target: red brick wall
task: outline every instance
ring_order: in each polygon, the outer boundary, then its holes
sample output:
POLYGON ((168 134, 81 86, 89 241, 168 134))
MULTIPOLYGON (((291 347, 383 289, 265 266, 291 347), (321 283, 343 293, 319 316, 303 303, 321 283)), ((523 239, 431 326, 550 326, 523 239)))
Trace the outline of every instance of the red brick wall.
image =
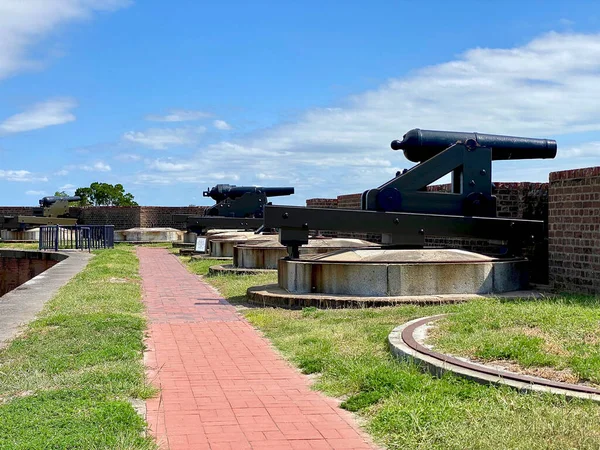
POLYGON ((550 173, 549 204, 549 259, 550 281, 555 290, 588 294, 600 294, 600 167, 595 167, 550 173))
MULTIPOLYGON (((120 230, 139 227, 161 227, 182 228, 180 224, 175 224, 172 219, 172 214, 196 214, 201 215, 207 207, 203 206, 183 207, 151 207, 147 206, 125 207, 92 206, 90 207, 76 207, 70 208, 70 215, 78 219, 78 223, 84 225, 114 225, 116 230, 120 230)), ((0 207, 0 216, 7 215, 32 215, 33 211, 31 207, 0 207)))
POLYGON ((318 208, 336 208, 337 206, 338 201, 337 199, 325 198, 315 198, 313 199, 307 199, 306 201, 306 205, 307 207, 318 208))
POLYGON ((22 257, 8 257, 0 256, 0 297, 10 291, 24 283, 56 264, 59 261, 46 258, 22 257))
POLYGON ((180 224, 175 224, 172 219, 173 214, 179 214, 202 215, 207 208, 208 207, 202 206, 178 207, 151 207, 145 206, 140 208, 140 226, 148 228, 166 227, 177 228, 182 228, 180 224))

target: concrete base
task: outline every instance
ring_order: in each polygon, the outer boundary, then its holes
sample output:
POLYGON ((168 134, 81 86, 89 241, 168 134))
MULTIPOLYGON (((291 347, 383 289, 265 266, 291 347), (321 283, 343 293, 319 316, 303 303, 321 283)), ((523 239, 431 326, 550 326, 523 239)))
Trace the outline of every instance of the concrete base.
POLYGON ((20 241, 35 242, 39 242, 39 228, 34 228, 28 230, 20 231, 0 230, 0 240, 7 241, 14 241, 18 242, 20 241))
POLYGON ((528 261, 524 259, 499 259, 460 250, 364 250, 360 249, 336 252, 306 260, 280 260, 278 270, 280 287, 290 293, 299 294, 311 293, 373 297, 482 294, 499 293, 525 289, 528 284, 528 261))
POLYGON ((221 275, 226 274, 247 275, 268 274, 272 274, 276 273, 276 270, 268 269, 255 269, 239 268, 232 265, 217 265, 209 267, 209 275, 221 275))
POLYGON ((191 256, 191 259, 196 260, 226 260, 224 261, 231 260, 232 262, 232 258, 224 257, 216 257, 204 254, 195 254, 191 256))
POLYGON ((114 238, 116 243, 117 242, 184 242, 184 238, 185 232, 174 228, 134 228, 126 230, 115 230, 114 238))
POLYGON ((449 304, 460 303, 476 299, 487 298, 539 298, 548 297, 544 293, 533 291, 515 291, 503 294, 485 295, 464 294, 458 295, 432 295, 398 296, 357 296, 322 294, 296 294, 288 292, 273 283, 272 285, 250 287, 246 294, 250 303, 265 307, 280 307, 290 309, 301 309, 307 307, 312 307, 333 309, 342 308, 357 308, 391 306, 406 304, 431 305, 449 304))
MULTIPOLYGON (((288 257, 287 248, 281 244, 277 240, 263 241, 256 241, 249 241, 235 245, 233 250, 234 266, 242 268, 271 269, 277 269, 279 259, 288 257)), ((339 250, 344 250, 362 248, 379 248, 374 243, 357 239, 335 238, 326 238, 322 239, 310 239, 308 244, 300 247, 300 254, 302 259, 309 255, 315 255, 333 252, 339 250)))
POLYGON ((278 239, 278 235, 274 234, 256 234, 252 232, 239 232, 235 233, 226 233, 218 234, 208 238, 209 255, 217 257, 234 257, 234 246, 250 242, 273 242, 278 239))

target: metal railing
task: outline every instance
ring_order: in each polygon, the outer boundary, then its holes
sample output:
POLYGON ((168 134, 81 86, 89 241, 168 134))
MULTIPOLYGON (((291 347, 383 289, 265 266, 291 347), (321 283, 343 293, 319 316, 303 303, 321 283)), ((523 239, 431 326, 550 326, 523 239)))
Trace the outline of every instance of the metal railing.
POLYGON ((53 225, 51 226, 40 226, 39 241, 39 250, 45 250, 76 249, 91 251, 93 249, 114 248, 114 225, 81 225, 67 226, 53 225))

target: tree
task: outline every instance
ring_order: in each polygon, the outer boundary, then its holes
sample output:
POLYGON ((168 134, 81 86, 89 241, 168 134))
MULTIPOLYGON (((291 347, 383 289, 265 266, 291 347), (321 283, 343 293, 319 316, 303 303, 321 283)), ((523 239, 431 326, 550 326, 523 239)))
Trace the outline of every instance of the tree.
POLYGON ((130 193, 126 193, 123 186, 119 184, 114 185, 106 183, 93 182, 89 187, 76 188, 75 195, 81 197, 80 206, 92 205, 97 206, 139 206, 134 200, 134 196, 130 193))

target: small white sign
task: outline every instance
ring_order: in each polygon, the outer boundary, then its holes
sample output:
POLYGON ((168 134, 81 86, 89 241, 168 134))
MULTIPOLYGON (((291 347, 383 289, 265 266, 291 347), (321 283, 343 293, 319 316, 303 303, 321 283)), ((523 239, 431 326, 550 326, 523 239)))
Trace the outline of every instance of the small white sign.
POLYGON ((195 251, 198 252, 206 252, 206 238, 204 237, 197 237, 196 242, 195 251))

